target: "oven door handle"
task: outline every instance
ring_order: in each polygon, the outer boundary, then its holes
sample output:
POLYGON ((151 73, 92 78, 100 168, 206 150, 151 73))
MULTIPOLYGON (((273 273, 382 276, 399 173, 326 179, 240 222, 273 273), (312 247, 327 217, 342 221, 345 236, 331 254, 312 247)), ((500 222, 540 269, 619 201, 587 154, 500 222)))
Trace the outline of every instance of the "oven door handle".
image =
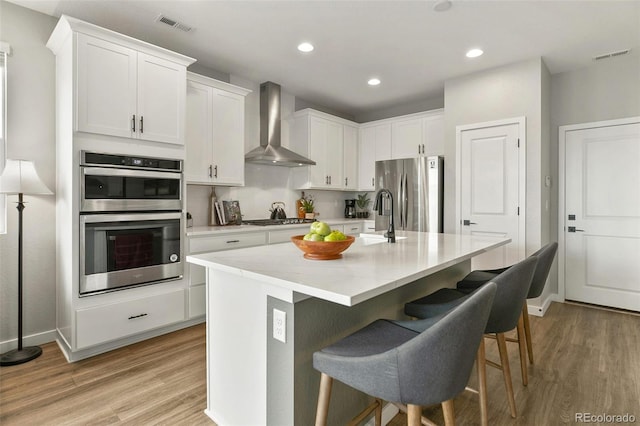
POLYGON ((117 222, 130 221, 144 221, 159 220, 182 219, 182 212, 168 212, 166 213, 150 213, 116 214, 80 214, 80 221, 83 223, 117 222))
POLYGON ((178 172, 168 172, 154 171, 140 170, 120 169, 108 168, 86 167, 82 167, 83 175, 87 176, 91 175, 98 176, 114 176, 137 177, 152 178, 171 179, 180 180, 182 174, 178 172))

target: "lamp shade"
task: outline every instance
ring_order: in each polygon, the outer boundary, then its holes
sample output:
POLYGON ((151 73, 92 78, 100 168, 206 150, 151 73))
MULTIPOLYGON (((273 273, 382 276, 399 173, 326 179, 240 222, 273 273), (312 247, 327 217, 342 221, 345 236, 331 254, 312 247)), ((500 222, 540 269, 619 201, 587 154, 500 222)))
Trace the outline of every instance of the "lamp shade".
POLYGON ((38 175, 33 162, 26 160, 15 160, 7 159, 3 173, 0 176, 0 193, 11 194, 52 195, 52 191, 44 184, 38 175))

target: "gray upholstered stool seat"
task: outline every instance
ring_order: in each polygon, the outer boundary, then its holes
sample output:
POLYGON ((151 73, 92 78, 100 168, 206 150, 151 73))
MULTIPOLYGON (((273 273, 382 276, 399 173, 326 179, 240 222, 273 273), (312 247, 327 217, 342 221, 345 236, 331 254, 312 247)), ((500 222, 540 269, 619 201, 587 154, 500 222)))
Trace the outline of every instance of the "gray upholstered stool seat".
MULTIPOLYGON (((515 402, 512 386, 504 333, 517 328, 520 336, 524 333, 521 313, 521 309, 529 290, 536 266, 538 261, 536 257, 529 257, 494 277, 485 285, 496 283, 496 294, 493 301, 490 314, 484 332, 490 334, 495 334, 497 339, 500 353, 501 363, 485 362, 491 365, 502 369, 512 418, 516 416, 515 402)), ((434 316, 439 316, 463 303, 484 287, 480 287, 473 293, 467 294, 455 289, 441 289, 429 295, 405 304, 405 314, 422 319, 434 316)), ((478 356, 484 358, 478 360, 479 390, 480 398, 481 418, 483 426, 488 423, 486 411, 486 385, 484 351, 484 343, 481 341, 478 356)), ((521 368, 523 383, 527 383, 524 340, 520 346, 521 368)))
MULTIPOLYGON (((558 245, 556 241, 544 246, 530 256, 538 259, 538 261, 529 291, 527 295, 527 299, 531 299, 539 297, 542 293, 548 277, 550 269, 556 254, 558 245)), ((509 268, 505 268, 490 270, 474 270, 457 283, 457 290, 466 293, 470 293, 503 272, 509 268)), ((534 363, 530 324, 528 310, 525 302, 522 312, 524 327, 524 333, 530 364, 534 363)), ((506 339, 510 341, 518 342, 518 339, 506 339)))
POLYGON ((407 405, 409 424, 420 424, 420 406, 442 403, 449 425, 453 417, 452 399, 465 389, 489 314, 495 292, 495 285, 489 284, 468 297, 456 307, 443 314, 417 321, 400 321, 378 320, 333 344, 313 354, 313 366, 322 373, 316 425, 326 424, 330 391, 332 379, 336 379, 356 389, 382 400, 407 405))

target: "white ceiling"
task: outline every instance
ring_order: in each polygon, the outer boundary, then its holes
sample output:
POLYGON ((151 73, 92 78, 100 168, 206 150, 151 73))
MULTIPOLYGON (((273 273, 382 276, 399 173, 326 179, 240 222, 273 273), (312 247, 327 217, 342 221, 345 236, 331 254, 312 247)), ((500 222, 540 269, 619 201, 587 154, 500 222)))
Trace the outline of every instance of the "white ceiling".
POLYGON ((445 80, 505 64, 541 56, 552 74, 586 66, 599 54, 630 48, 635 56, 640 48, 640 0, 620 1, 483 1, 452 1, 452 6, 447 12, 434 12, 433 1, 203 1, 185 0, 163 1, 135 0, 10 0, 14 3, 57 17, 66 14, 196 58, 201 65, 223 72, 247 78, 255 82, 272 81, 281 84, 284 90, 306 100, 354 116, 404 103, 442 96, 445 80), (160 13, 194 28, 191 32, 185 33, 154 21, 160 13), (310 41, 317 47, 311 54, 301 54, 295 47, 302 41, 310 41), (473 47, 481 47, 486 53, 477 59, 467 59, 464 52, 473 47), (383 80, 380 86, 370 87, 365 83, 373 75, 383 80))

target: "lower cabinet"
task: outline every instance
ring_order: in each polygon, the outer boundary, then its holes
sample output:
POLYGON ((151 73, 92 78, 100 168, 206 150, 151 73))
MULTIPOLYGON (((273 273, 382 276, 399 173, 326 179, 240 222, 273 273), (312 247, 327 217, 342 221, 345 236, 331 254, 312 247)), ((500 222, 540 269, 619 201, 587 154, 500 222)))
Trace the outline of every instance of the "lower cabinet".
MULTIPOLYGON (((267 244, 267 237, 265 232, 246 232, 213 236, 209 235, 205 236, 192 236, 188 237, 188 254, 194 254, 236 249, 262 245, 267 244)), ((205 294, 206 290, 205 286, 206 274, 205 268, 197 265, 187 264, 189 285, 189 318, 194 318, 205 315, 205 294)))
POLYGON ((90 308, 77 310, 76 315, 77 348, 82 349, 175 323, 185 320, 185 293, 183 288, 168 293, 90 308))

